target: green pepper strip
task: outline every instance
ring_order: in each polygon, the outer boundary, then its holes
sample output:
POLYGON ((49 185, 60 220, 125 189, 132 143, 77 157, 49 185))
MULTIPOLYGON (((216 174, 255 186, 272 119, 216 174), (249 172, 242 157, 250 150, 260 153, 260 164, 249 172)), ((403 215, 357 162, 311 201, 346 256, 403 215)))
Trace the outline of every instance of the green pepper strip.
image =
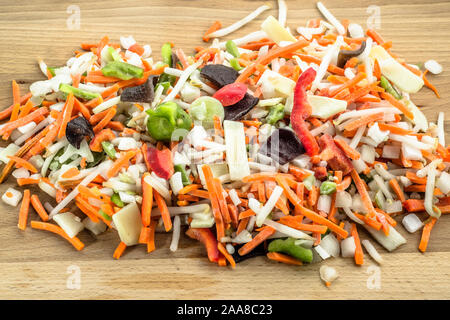
POLYGON ((110 62, 104 67, 101 70, 104 76, 114 77, 118 78, 122 80, 129 80, 135 78, 143 78, 144 72, 142 68, 120 61, 114 61, 110 62))
POLYGON ((231 58, 229 62, 231 67, 237 71, 239 71, 243 69, 244 69, 240 64, 237 58, 231 58))
POLYGON ((304 262, 310 263, 313 257, 312 250, 300 246, 295 244, 296 239, 292 238, 284 239, 277 239, 271 242, 268 247, 268 252, 281 252, 289 255, 304 262))
POLYGON ((101 144, 104 151, 111 159, 115 159, 116 157, 116 152, 114 147, 112 143, 108 141, 103 141, 101 144))
POLYGON ((238 58, 240 57, 240 54, 237 46, 234 41, 230 40, 229 39, 226 43, 226 48, 227 52, 228 52, 235 57, 238 58))
POLYGON ((391 84, 384 76, 381 76, 380 81, 380 83, 381 87, 385 89, 386 91, 387 92, 393 96, 398 100, 399 100, 403 97, 402 96, 391 84))
POLYGON ((184 186, 191 184, 191 183, 188 176, 184 165, 178 164, 179 165, 174 165, 174 168, 175 172, 181 172, 182 182, 184 186))
POLYGON ((67 95, 72 92, 74 96, 81 99, 87 100, 91 100, 100 97, 100 93, 93 93, 82 89, 76 88, 70 85, 61 83, 59 89, 62 92, 67 95))
POLYGON ((121 200, 119 195, 118 193, 114 193, 111 197, 111 201, 116 205, 121 208, 125 205, 124 204, 122 200, 121 200))
POLYGON ((320 187, 320 194, 323 195, 328 195, 333 193, 336 192, 336 188, 337 186, 335 182, 327 181, 326 181, 322 183, 320 187))

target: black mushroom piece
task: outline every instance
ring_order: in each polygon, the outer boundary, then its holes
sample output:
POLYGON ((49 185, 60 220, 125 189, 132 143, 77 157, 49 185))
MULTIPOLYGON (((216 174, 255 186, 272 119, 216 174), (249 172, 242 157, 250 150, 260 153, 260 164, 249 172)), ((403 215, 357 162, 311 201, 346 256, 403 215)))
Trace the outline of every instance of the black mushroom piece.
POLYGON ((200 75, 206 79, 211 82, 216 86, 220 88, 224 86, 232 83, 236 80, 239 75, 239 73, 233 68, 218 64, 211 64, 204 66, 201 70, 200 75))
POLYGON ((81 143, 86 136, 92 138, 94 137, 94 133, 93 129, 91 125, 82 115, 68 122, 66 129, 66 137, 70 144, 79 149, 81 143))
POLYGON ((141 85, 132 87, 128 87, 123 90, 121 95, 120 100, 124 102, 138 102, 151 103, 154 98, 154 88, 156 77, 152 76, 153 77, 149 77, 145 83, 141 85))
POLYGON ((238 250, 244 245, 236 245, 235 247, 235 251, 232 255, 236 263, 239 263, 250 258, 252 258, 258 256, 262 256, 266 255, 267 251, 264 243, 261 243, 251 251, 247 254, 242 256, 238 253, 238 250))
POLYGON ((242 119, 250 110, 256 106, 259 101, 259 99, 247 93, 246 92, 243 99, 232 105, 225 107, 224 106, 225 115, 224 119, 227 120, 233 120, 233 121, 242 119))
POLYGON ((297 136, 292 130, 283 128, 275 130, 262 146, 258 153, 260 153, 271 158, 275 161, 282 165, 286 164, 305 152, 304 148, 297 136))
MULTIPOLYGON (((224 86, 235 82, 239 75, 239 73, 233 68, 218 64, 211 64, 203 67, 200 74, 203 77, 214 84, 216 86, 220 88, 224 86)), ((228 106, 224 108, 225 112, 225 120, 239 120, 243 118, 259 101, 259 99, 247 93, 246 93, 243 99, 242 99, 233 105, 228 106)))
POLYGON ((366 47, 366 41, 363 41, 361 44, 360 48, 357 49, 353 51, 349 50, 340 50, 338 57, 337 66, 341 68, 343 68, 348 60, 354 57, 356 57, 363 53, 366 47))

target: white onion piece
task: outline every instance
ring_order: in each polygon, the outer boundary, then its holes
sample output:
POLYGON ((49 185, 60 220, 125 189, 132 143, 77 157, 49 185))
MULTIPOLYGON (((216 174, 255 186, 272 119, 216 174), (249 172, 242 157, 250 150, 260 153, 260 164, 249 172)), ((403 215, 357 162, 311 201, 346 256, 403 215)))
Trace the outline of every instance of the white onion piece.
POLYGON ((181 221, 179 216, 175 216, 173 220, 173 229, 172 238, 170 246, 170 250, 171 252, 175 252, 178 248, 179 241, 180 237, 180 231, 181 221))
POLYGON ((379 253, 377 251, 370 241, 366 239, 367 240, 362 240, 361 244, 362 244, 371 257, 378 263, 381 264, 383 263, 383 259, 379 253))
POLYGON ((402 223, 405 228, 408 232, 413 233, 417 231, 424 226, 421 220, 414 214, 408 214, 402 219, 402 223))

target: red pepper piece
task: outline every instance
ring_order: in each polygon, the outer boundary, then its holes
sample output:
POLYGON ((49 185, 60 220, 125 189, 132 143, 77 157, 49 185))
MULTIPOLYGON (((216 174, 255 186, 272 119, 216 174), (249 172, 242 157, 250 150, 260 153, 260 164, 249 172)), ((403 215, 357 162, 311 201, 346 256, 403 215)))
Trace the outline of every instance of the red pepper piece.
POLYGON ((195 239, 203 243, 206 249, 208 257, 211 262, 218 262, 220 254, 218 248, 218 242, 213 234, 210 229, 206 228, 190 228, 185 232, 190 238, 195 239))
POLYGON ((326 167, 316 167, 312 170, 314 170, 315 176, 318 180, 325 180, 323 179, 327 178, 328 174, 326 167))
POLYGON ((344 176, 348 174, 353 170, 353 165, 351 161, 339 147, 335 143, 332 137, 328 134, 323 134, 319 140, 319 143, 322 150, 328 149, 330 150, 329 154, 333 154, 333 157, 328 160, 327 161, 331 168, 335 171, 342 171, 344 176))
POLYGON ((172 176, 174 172, 174 168, 172 158, 172 152, 168 149, 159 150, 153 147, 147 148, 147 159, 152 171, 161 178, 168 180, 172 176))
POLYGON ((138 44, 136 43, 134 44, 128 48, 128 50, 133 52, 141 56, 142 56, 142 55, 145 51, 145 49, 141 46, 138 44))
POLYGON ((302 143, 308 155, 313 156, 319 154, 319 147, 314 137, 310 132, 306 124, 305 119, 309 117, 311 113, 311 107, 307 101, 306 88, 311 84, 317 74, 314 69, 310 68, 302 73, 297 82, 294 91, 294 96, 293 107, 290 119, 292 127, 302 143))
POLYGON ((233 83, 226 85, 217 91, 216 92, 213 96, 213 97, 221 102, 223 106, 228 106, 233 105, 243 99, 247 90, 247 85, 237 82, 239 83, 233 83))

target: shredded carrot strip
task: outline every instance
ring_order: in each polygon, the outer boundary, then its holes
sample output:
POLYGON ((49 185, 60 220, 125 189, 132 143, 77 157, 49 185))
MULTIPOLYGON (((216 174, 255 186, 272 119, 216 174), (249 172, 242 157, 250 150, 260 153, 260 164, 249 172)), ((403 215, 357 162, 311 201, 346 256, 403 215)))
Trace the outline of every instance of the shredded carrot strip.
POLYGON ((63 109, 63 119, 60 127, 58 133, 58 138, 60 139, 64 137, 66 132, 66 128, 67 124, 70 120, 74 103, 74 98, 73 93, 69 93, 68 97, 67 98, 66 103, 63 109))
POLYGON ((222 216, 225 223, 228 224, 231 222, 230 214, 229 213, 227 204, 223 193, 224 191, 221 183, 219 179, 214 177, 213 182, 215 185, 215 189, 217 194, 217 198, 222 216))
POLYGON ((170 231, 172 228, 172 223, 169 211, 166 203, 162 196, 155 190, 153 190, 153 191, 157 205, 161 213, 161 216, 163 220, 166 232, 170 231))
POLYGON ((37 173, 37 169, 29 162, 19 157, 15 156, 8 156, 9 159, 13 160, 16 164, 16 168, 22 167, 28 170, 33 173, 37 173))
POLYGON ((2 135, 6 133, 11 132, 15 129, 16 129, 32 121, 33 121, 41 116, 46 116, 48 113, 48 109, 45 107, 43 107, 38 109, 30 114, 22 118, 6 123, 0 130, 0 135, 2 135))
POLYGON ((425 224, 424 229, 423 227, 422 235, 419 246, 419 250, 422 252, 425 252, 427 248, 429 241, 431 233, 431 231, 437 221, 437 219, 436 218, 432 218, 430 219, 432 220, 425 224))
POLYGON ((367 36, 371 37, 376 43, 380 45, 384 44, 385 41, 383 39, 374 29, 368 29, 366 32, 367 36))
POLYGON ((402 202, 404 202, 406 199, 404 194, 398 182, 398 181, 394 178, 389 181, 389 184, 397 196, 398 199, 402 202))
POLYGON ((17 181, 18 185, 21 186, 32 184, 36 184, 39 183, 39 179, 27 178, 18 178, 17 181))
POLYGON ((122 256, 127 246, 126 245, 124 242, 120 242, 116 249, 115 250, 113 256, 113 258, 118 259, 122 256))
POLYGON ((147 253, 149 253, 155 250, 155 245, 154 236, 156 228, 157 220, 153 219, 154 220, 151 220, 149 228, 150 228, 149 238, 147 244, 147 253))
POLYGON ((28 100, 27 102, 20 111, 18 118, 22 118, 29 114, 30 110, 31 111, 34 106, 31 100, 28 100))
POLYGON ((238 250, 239 255, 243 256, 244 255, 248 254, 250 252, 261 243, 269 237, 275 233, 275 229, 271 228, 273 227, 266 226, 249 242, 247 243, 238 250))
POLYGON ((378 123, 380 130, 384 131, 389 130, 391 134, 407 135, 413 133, 413 132, 414 131, 405 129, 392 125, 388 124, 378 123))
POLYGON ((109 109, 108 110, 108 111, 104 117, 93 129, 94 133, 96 133, 102 130, 111 120, 115 115, 117 111, 116 108, 117 107, 113 107, 109 109))
POLYGON ((149 227, 151 220, 151 213, 153 202, 153 190, 152 186, 147 183, 144 179, 150 173, 145 173, 142 178, 142 192, 143 194, 141 210, 142 222, 145 227, 149 227))
POLYGON ((49 219, 49 217, 45 209, 39 199, 37 195, 32 195, 30 200, 33 207, 43 221, 48 221, 49 219))
POLYGON ((178 193, 178 194, 182 195, 186 194, 190 192, 198 189, 201 188, 201 185, 197 184, 191 184, 182 188, 178 193))
POLYGON ((339 87, 329 92, 329 96, 331 97, 335 97, 338 93, 348 88, 350 88, 354 86, 360 82, 362 80, 366 78, 366 74, 362 72, 363 73, 358 73, 354 78, 344 83, 339 87))
POLYGON ((19 215, 18 228, 25 231, 26 227, 30 204, 30 190, 26 189, 24 191, 22 203, 20 208, 19 215))
POLYGON ((74 177, 76 176, 81 172, 75 167, 73 167, 66 171, 60 176, 65 179, 69 179, 74 177))
POLYGON ((381 97, 386 100, 395 107, 401 111, 404 115, 410 119, 413 119, 414 117, 413 113, 402 103, 398 100, 396 99, 390 94, 386 92, 381 92, 381 97))
POLYGON ((84 244, 76 237, 70 238, 63 230, 63 229, 58 226, 46 222, 32 221, 31 222, 31 227, 34 229, 44 230, 52 232, 59 235, 68 241, 79 251, 83 249, 84 248, 84 244))
POLYGON ((341 139, 334 139, 334 141, 339 148, 351 159, 354 160, 358 160, 360 157, 360 153, 356 150, 349 146, 345 140, 341 139))
POLYGON ((209 34, 214 32, 222 28, 222 25, 220 21, 215 21, 205 33, 202 38, 204 42, 207 42, 211 39, 208 36, 209 34))
POLYGON ((117 159, 107 173, 108 178, 110 178, 116 175, 120 170, 120 169, 128 164, 129 160, 135 156, 137 152, 136 150, 131 150, 126 153, 127 154, 122 155, 119 159, 117 159))
POLYGON ((234 258, 231 256, 221 242, 218 242, 218 249, 223 255, 225 257, 232 267, 234 269, 236 265, 234 258))
POLYGON ((375 216, 375 210, 367 190, 365 184, 362 180, 359 175, 354 168, 351 172, 351 175, 359 194, 361 195, 361 198, 367 210, 368 214, 372 215, 370 216, 375 216))
POLYGON ((355 263, 358 265, 362 265, 364 260, 364 257, 362 248, 358 232, 357 233, 357 228, 355 223, 352 223, 351 234, 353 236, 355 244, 355 256, 354 254, 355 263))
POLYGON ((300 40, 296 42, 284 47, 280 47, 275 49, 270 50, 267 54, 259 58, 251 65, 246 68, 240 75, 236 80, 236 82, 245 82, 254 71, 259 64, 265 65, 272 61, 273 59, 285 54, 295 51, 304 47, 310 43, 307 41, 300 40))
POLYGON ((373 114, 368 116, 357 119, 347 124, 344 129, 350 131, 356 129, 360 127, 368 124, 372 122, 382 120, 384 116, 384 113, 380 112, 380 113, 373 114))
MULTIPOLYGON (((205 179, 211 204, 213 210, 213 214, 215 219, 217 234, 217 238, 220 243, 222 238, 225 234, 225 230, 224 226, 218 198, 218 193, 215 185, 212 171, 209 165, 203 165, 202 170, 204 174, 205 179)), ((199 190, 194 190, 197 191, 199 190)))
POLYGON ((436 87, 426 78, 426 74, 428 73, 428 69, 427 71, 426 69, 422 76, 422 78, 424 82, 425 86, 432 90, 439 99, 440 97, 440 95, 436 87))
POLYGON ((287 255, 276 252, 268 252, 267 255, 267 257, 271 260, 287 264, 294 265, 299 265, 299 266, 303 265, 302 261, 299 260, 287 255))

